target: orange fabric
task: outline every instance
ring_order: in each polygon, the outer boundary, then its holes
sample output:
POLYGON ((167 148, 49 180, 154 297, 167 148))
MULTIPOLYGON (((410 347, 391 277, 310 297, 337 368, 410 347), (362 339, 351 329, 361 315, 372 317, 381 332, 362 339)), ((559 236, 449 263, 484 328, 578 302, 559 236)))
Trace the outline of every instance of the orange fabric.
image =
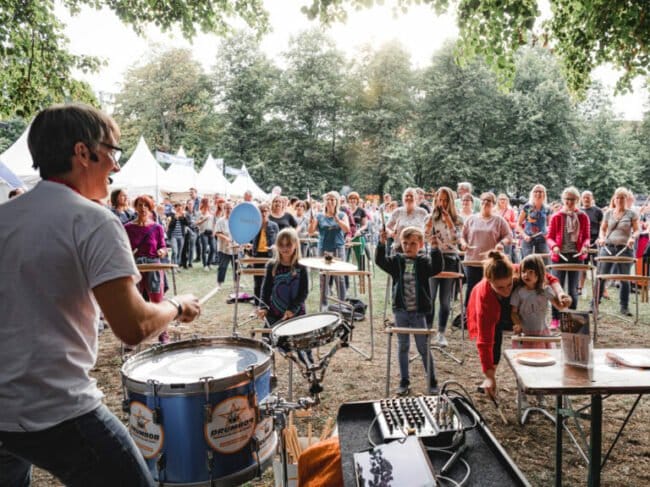
POLYGON ((268 247, 266 235, 266 230, 264 226, 262 226, 259 239, 257 248, 257 252, 261 253, 262 252, 268 252, 268 247))
POLYGON ((299 459, 298 464, 298 478, 300 487, 329 487, 342 486, 343 482, 340 449, 338 437, 333 437, 317 443, 304 450, 299 459))

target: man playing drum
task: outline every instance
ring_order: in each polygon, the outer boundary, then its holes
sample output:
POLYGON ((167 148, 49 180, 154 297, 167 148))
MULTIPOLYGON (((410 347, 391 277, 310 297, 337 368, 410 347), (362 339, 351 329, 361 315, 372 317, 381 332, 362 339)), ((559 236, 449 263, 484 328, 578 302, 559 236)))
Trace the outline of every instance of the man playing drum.
POLYGON ((131 346, 160 333, 174 317, 183 322, 190 322, 199 315, 200 307, 195 296, 185 295, 159 303, 146 303, 134 285, 139 277, 126 235, 117 217, 95 201, 107 198, 109 173, 119 170, 119 129, 111 118, 94 108, 83 105, 53 106, 39 113, 32 123, 28 138, 34 168, 38 168, 43 181, 24 195, 0 206, 0 267, 2 274, 0 281, 0 422, 0 486, 30 485, 32 464, 46 469, 67 485, 153 485, 153 480, 140 453, 123 425, 102 403, 102 394, 89 374, 97 359, 97 323, 100 308, 117 337, 131 346))

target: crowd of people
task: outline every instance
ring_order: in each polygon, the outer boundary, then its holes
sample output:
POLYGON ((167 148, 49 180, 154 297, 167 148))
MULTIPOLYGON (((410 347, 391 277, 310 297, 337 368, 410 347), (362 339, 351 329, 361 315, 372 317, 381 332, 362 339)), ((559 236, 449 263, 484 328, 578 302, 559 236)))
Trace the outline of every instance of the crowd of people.
MULTIPOLYGON (((147 272, 141 280, 136 264, 172 262, 184 270, 199 264, 208 272, 215 268, 217 284, 223 285, 229 264, 235 272, 242 253, 269 258, 264 276, 255 276, 254 291, 258 316, 271 324, 307 313, 308 273, 298 260, 307 253, 347 260, 354 256, 359 268, 367 268, 370 258, 391 277, 393 314, 397 326, 432 329, 436 307, 438 312, 436 344, 447 347, 446 333, 453 297, 461 292, 452 280, 439 277, 441 271, 464 272, 467 291, 464 301, 468 329, 476 341, 487 394, 496 395, 496 367, 500 359, 502 334, 506 329, 542 336, 557 327, 557 310, 576 306, 585 278, 577 271, 547 272, 545 266, 551 262, 581 263, 593 258, 596 248, 601 255, 638 256, 646 252, 648 204, 636 208, 634 194, 619 187, 604 208, 596 207, 592 193, 567 187, 558 202, 548 202, 545 186, 535 184, 526 203, 513 207, 507 195, 484 192, 476 197, 469 182, 459 182, 456 192, 445 186, 427 194, 422 188, 405 188, 399 202, 386 192, 381 202, 350 192, 346 196, 330 190, 321 199, 285 197, 277 187, 269 201, 255 202, 249 192, 240 200, 257 204, 263 223, 251 242, 234 242, 228 225, 232 210, 241 201, 222 195, 201 196, 191 187, 187 200, 155 202, 150 195, 135 195, 133 202, 123 188, 108 194, 109 174, 119 170, 119 129, 110 117, 85 105, 65 105, 44 110, 35 119, 29 132, 29 148, 43 181, 23 195, 16 191, 9 203, 0 205, 0 231, 9 236, 0 258, 6 277, 0 284, 4 321, 0 329, 0 410, 0 484, 28 485, 32 463, 45 467, 67 483, 82 485, 89 475, 104 475, 114 483, 152 485, 150 474, 123 426, 101 403, 101 393, 88 373, 97 359, 97 319, 101 311, 120 340, 133 346, 152 336, 166 343, 165 326, 174 318, 189 323, 201 313, 197 298, 187 295, 165 300, 166 280, 163 272, 147 272), (32 228, 47 232, 49 242, 43 246, 33 238, 32 228), (93 459, 78 461, 90 456, 73 445, 93 445, 93 459), (550 302, 554 312, 548 327, 545 318, 550 302), (30 323, 27 341, 24 322, 30 323)), ((409 335, 400 335, 398 350, 400 375, 399 394, 409 392, 409 335)), ((414 337, 425 368, 434 361, 421 334, 414 337)), ((620 314, 629 315, 629 282, 620 283, 620 314)), ((331 282, 321 277, 320 311, 328 309, 327 295, 331 282)), ((344 277, 334 279, 339 300, 346 300, 347 286, 344 277)), ((428 392, 438 391, 434 366, 427 373, 428 392)), ((619 263, 617 273, 629 273, 631 264, 619 263)), ((602 264, 600 273, 610 273, 612 264, 602 264)), ((602 283, 599 296, 607 295, 602 283)))
MULTIPOLYGON (((484 192, 475 197, 470 182, 460 182, 455 190, 443 186, 429 193, 420 188, 406 188, 398 201, 387 192, 380 203, 372 198, 364 199, 355 191, 343 195, 331 190, 321 199, 285 197, 277 187, 269 200, 258 204, 263 220, 262 228, 252 242, 240 248, 233 247, 227 224, 231 208, 239 202, 221 195, 199 198, 194 188, 190 189, 190 199, 173 206, 166 200, 156 213, 159 223, 166 228, 173 261, 183 267, 191 267, 193 262, 201 262, 206 270, 218 265, 218 284, 223 284, 228 263, 235 265, 244 250, 258 257, 272 257, 277 235, 286 228, 296 230, 300 254, 329 255, 342 260, 354 258, 359 268, 365 269, 374 251, 381 250, 381 260, 403 252, 402 243, 404 229, 422 231, 422 249, 439 251, 439 261, 433 264, 438 271, 463 272, 465 276, 464 304, 470 328, 473 322, 471 315, 482 309, 472 297, 473 289, 483 281, 490 281, 485 271, 490 255, 499 262, 492 262, 492 275, 511 277, 508 268, 493 251, 497 251, 506 264, 522 262, 526 265, 524 277, 550 263, 593 263, 596 254, 627 256, 644 254, 648 237, 646 219, 650 206, 636 207, 634 195, 624 188, 618 188, 609 203, 602 208, 596 207, 592 192, 567 187, 558 201, 549 201, 544 185, 534 184, 527 201, 514 205, 505 193, 484 192)), ((493 359, 498 363, 501 332, 514 326, 532 334, 545 334, 558 328, 562 297, 570 308, 575 308, 584 283, 585 273, 574 271, 554 271, 535 281, 514 280, 535 294, 543 294, 553 305, 550 323, 541 327, 537 302, 522 290, 518 291, 515 305, 503 304, 488 345, 494 349, 493 359), (555 295, 550 284, 557 284, 555 295)), ((432 328, 436 308, 438 312, 436 344, 443 347, 448 345, 446 334, 453 297, 458 293, 453 280, 432 276, 427 277, 428 285, 418 281, 417 298, 424 289, 428 305, 415 307, 423 314, 408 325, 400 307, 394 313, 405 326, 425 326, 432 328)), ((124 206, 124 192, 114 192, 111 202, 116 215, 124 222, 126 217, 137 218, 137 213, 124 206)), ((620 314, 629 316, 630 282, 620 282, 620 314)), ((332 283, 320 276, 320 312, 328 309, 327 294, 332 283)), ((347 283, 343 277, 332 280, 339 300, 346 300, 347 283)), ((630 273, 630 263, 603 264, 598 271, 609 274, 615 264, 619 273, 630 273)), ((254 292, 258 305, 268 307, 262 296, 263 277, 256 276, 254 292)), ((381 266, 392 276, 394 286, 403 286, 402 277, 396 278, 394 270, 383 261, 381 266)), ((408 373, 404 368, 399 393, 408 390, 408 373)), ((403 337, 399 354, 404 355, 408 349, 408 340, 403 337)), ((479 349, 485 345, 476 327, 473 331, 479 341, 479 349)), ((607 290, 601 280, 599 296, 607 296, 607 290)), ((429 378, 429 387, 434 390, 436 382, 434 376, 429 378)), ((248 193, 243 200, 252 201, 248 193)))

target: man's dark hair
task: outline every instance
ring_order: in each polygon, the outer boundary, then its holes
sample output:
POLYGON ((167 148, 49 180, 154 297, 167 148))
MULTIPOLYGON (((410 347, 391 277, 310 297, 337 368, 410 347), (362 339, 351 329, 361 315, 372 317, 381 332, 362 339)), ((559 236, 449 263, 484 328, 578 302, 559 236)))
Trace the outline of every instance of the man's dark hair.
POLYGON ((94 150, 100 142, 105 141, 111 133, 117 132, 117 127, 110 117, 102 112, 88 105, 80 104, 54 105, 41 111, 35 118, 30 128, 28 136, 28 145, 33 161, 33 168, 39 170, 41 178, 45 179, 66 173, 72 169, 71 158, 73 154, 75 144, 79 142, 85 143, 90 151, 94 150))
POLYGON ((120 194, 125 190, 122 189, 115 189, 111 192, 110 197, 111 205, 113 208, 117 208, 118 204, 118 198, 120 194))
POLYGON ((19 188, 15 188, 10 191, 8 195, 8 198, 11 199, 22 194, 22 190, 19 188))

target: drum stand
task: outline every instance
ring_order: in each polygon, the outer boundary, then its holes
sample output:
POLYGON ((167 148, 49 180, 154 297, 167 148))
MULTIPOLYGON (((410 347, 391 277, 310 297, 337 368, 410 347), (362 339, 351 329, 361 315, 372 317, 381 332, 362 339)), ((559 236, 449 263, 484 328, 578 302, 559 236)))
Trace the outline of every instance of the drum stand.
POLYGON ((302 376, 309 382, 310 386, 309 392, 316 404, 320 403, 320 398, 319 394, 324 390, 321 384, 330 361, 336 352, 341 348, 349 346, 349 338, 352 330, 352 326, 344 320, 337 332, 338 342, 331 348, 329 352, 314 363, 308 363, 300 357, 300 353, 306 350, 289 351, 277 346, 277 351, 285 358, 289 360, 289 391, 288 389, 289 400, 292 400, 293 394, 293 368, 292 366, 294 362, 298 367, 302 376))
POLYGON ((284 437, 284 432, 287 426, 287 417, 289 412, 301 409, 309 409, 318 404, 318 399, 306 398, 299 398, 297 402, 288 402, 283 398, 275 396, 269 396, 269 399, 260 406, 262 416, 273 417, 274 426, 276 430, 278 438, 278 445, 281 457, 282 477, 282 487, 288 487, 288 466, 286 448, 284 437))

